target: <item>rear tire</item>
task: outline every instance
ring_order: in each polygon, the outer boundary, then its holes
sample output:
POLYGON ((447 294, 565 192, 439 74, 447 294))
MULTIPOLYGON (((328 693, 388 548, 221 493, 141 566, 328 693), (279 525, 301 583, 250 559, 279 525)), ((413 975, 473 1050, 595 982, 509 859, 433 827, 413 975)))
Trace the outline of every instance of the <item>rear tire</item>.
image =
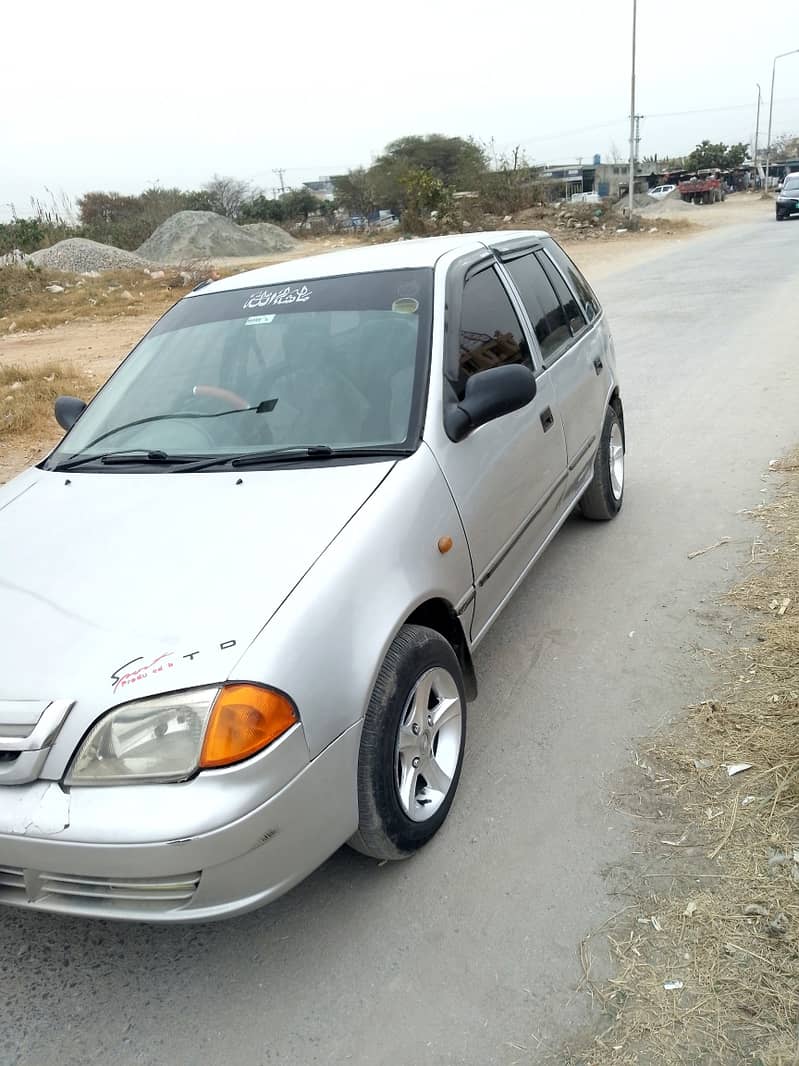
POLYGON ((622 508, 624 493, 624 463, 625 453, 624 434, 618 414, 612 407, 608 407, 594 464, 594 478, 580 500, 581 512, 586 519, 597 521, 607 521, 615 517, 622 508))
POLYGON ((410 856, 433 837, 448 815, 457 787, 462 765, 466 726, 466 700, 460 664, 451 645, 435 630, 415 625, 404 625, 391 644, 377 679, 365 718, 361 741, 357 776, 359 828, 347 843, 359 852, 381 860, 397 860, 410 856))

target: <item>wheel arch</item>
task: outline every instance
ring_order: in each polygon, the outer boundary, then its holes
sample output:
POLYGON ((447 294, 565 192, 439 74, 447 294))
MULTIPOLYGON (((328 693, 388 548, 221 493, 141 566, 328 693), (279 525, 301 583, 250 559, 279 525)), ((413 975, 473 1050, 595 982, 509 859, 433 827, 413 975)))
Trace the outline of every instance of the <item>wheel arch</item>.
POLYGON ((608 400, 608 405, 617 413, 621 427, 623 441, 626 449, 626 436, 623 407, 621 399, 618 385, 615 385, 608 400))
POLYGON ((427 627, 436 631, 452 646, 461 668, 466 696, 470 702, 477 697, 477 680, 470 649, 461 623, 452 605, 447 600, 436 597, 426 600, 417 606, 404 620, 403 624, 413 624, 427 627))

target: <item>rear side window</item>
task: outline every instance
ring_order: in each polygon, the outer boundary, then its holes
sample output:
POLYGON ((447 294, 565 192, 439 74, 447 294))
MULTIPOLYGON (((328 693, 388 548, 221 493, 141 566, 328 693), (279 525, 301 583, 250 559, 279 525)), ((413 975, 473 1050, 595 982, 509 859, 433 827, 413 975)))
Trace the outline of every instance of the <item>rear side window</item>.
POLYGON ((599 302, 586 280, 572 261, 560 247, 554 242, 547 242, 546 247, 547 253, 555 262, 569 282, 572 289, 576 294, 581 304, 588 322, 592 321, 598 314, 600 310, 599 302))
POLYGON ((586 323, 586 318, 579 303, 550 258, 543 252, 536 252, 536 257, 540 262, 562 305, 572 334, 576 335, 582 330, 586 323))
POLYGON ((571 333, 562 304, 542 267, 532 252, 504 264, 518 290, 535 332, 545 365, 552 361, 563 347, 571 338, 571 333))
POLYGON ((483 370, 502 365, 518 363, 533 369, 531 357, 521 325, 503 285, 493 267, 489 267, 467 278, 463 292, 459 333, 459 377, 458 390, 461 396, 468 377, 483 370))

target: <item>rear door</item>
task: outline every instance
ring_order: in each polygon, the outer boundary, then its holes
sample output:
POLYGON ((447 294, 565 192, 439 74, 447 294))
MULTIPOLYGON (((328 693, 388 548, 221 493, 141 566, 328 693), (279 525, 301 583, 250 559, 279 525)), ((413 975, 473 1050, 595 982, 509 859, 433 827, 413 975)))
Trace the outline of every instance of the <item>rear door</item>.
POLYGON ((518 291, 539 343, 543 367, 549 372, 565 432, 570 485, 583 480, 597 448, 611 381, 610 369, 606 364, 604 331, 598 327, 601 310, 596 297, 578 270, 553 240, 547 238, 537 248, 503 254, 503 264, 518 291))
MULTIPOLYGON (((476 641, 512 591, 559 518, 566 481, 566 445, 551 379, 539 375, 537 394, 529 405, 483 425, 457 443, 442 434, 434 448, 460 513, 469 544, 475 578, 475 604, 471 635, 476 641)), ((450 348, 456 365, 447 369, 448 387, 461 399, 468 377, 502 364, 521 363, 535 372, 542 370, 531 350, 531 340, 521 322, 518 310, 491 255, 473 263, 448 299, 447 332, 456 331, 457 343, 450 348)))

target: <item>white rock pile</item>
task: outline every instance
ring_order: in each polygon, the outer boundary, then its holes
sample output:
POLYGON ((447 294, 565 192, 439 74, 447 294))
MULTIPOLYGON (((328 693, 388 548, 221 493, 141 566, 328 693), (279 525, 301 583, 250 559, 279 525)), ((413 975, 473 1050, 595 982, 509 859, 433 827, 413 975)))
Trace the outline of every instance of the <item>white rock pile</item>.
POLYGON ((122 269, 140 269, 148 265, 145 259, 132 252, 83 238, 70 238, 44 249, 32 253, 29 258, 37 266, 77 273, 88 273, 122 269))

